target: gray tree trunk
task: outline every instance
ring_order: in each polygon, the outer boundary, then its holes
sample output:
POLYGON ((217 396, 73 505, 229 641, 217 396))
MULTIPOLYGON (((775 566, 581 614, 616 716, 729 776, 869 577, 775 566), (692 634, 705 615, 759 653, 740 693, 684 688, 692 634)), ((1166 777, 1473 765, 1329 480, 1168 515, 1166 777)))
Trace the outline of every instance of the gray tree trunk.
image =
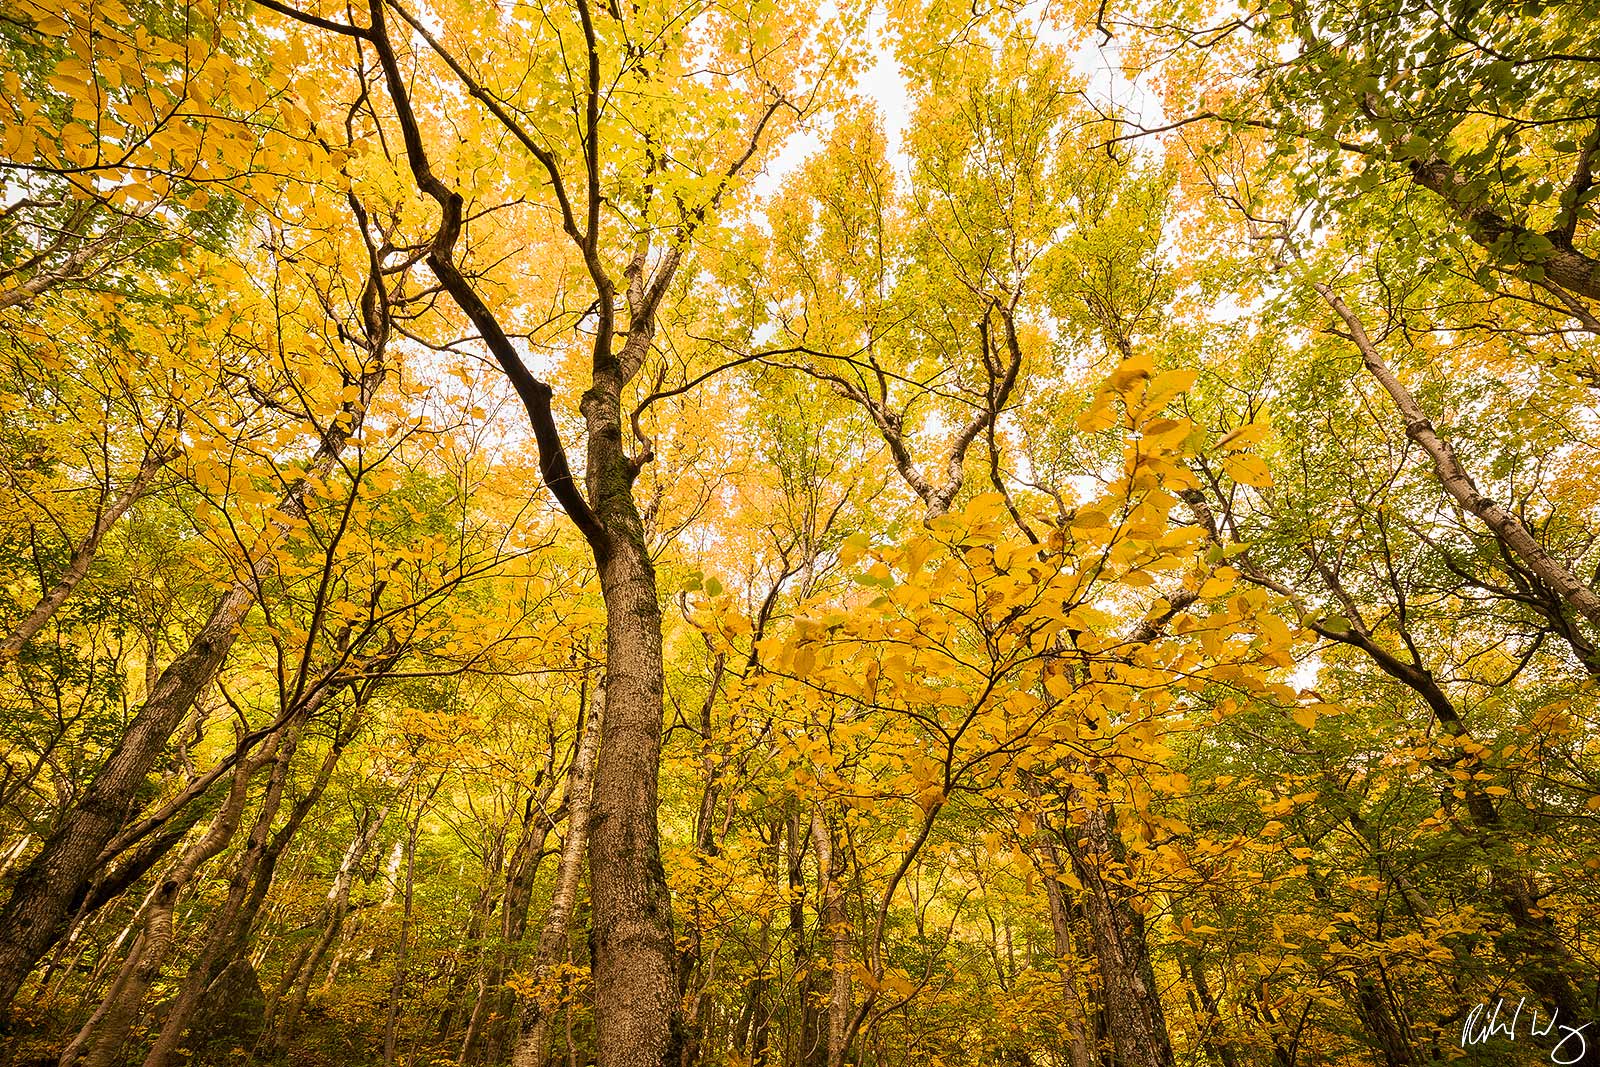
MULTIPOLYGON (((535 983, 548 983, 551 969, 566 955, 570 925, 591 827, 592 777, 608 711, 607 691, 602 687, 594 693, 569 775, 567 836, 563 839, 551 905, 541 929, 530 974, 535 983)), ((512 1056, 513 1067, 544 1067, 548 1057, 555 1000, 538 995, 525 1006, 521 1031, 512 1056)))

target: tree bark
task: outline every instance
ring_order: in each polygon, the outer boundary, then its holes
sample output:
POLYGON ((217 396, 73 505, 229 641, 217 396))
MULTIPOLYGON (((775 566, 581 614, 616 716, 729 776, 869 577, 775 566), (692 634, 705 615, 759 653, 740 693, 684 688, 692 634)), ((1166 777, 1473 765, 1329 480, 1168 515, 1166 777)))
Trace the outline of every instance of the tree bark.
MULTIPOLYGON (((661 861, 657 813, 663 698, 662 617, 652 562, 631 488, 634 472, 623 452, 620 402, 623 374, 616 361, 601 360, 582 406, 588 429, 588 481, 595 514, 604 531, 595 551, 606 612, 605 715, 595 781, 590 849, 590 880, 594 917, 594 978, 596 1018, 605 1067, 662 1067, 673 1060, 682 1035, 675 989, 675 950, 670 897, 661 861)), ((627 349, 651 339, 646 332, 630 334, 627 349)))
POLYGON ((82 276, 94 267, 94 258, 117 241, 125 228, 126 222, 120 221, 108 227, 99 237, 88 239, 79 234, 80 245, 55 268, 39 271, 27 280, 13 287, 0 291, 0 310, 27 304, 53 287, 82 276))
POLYGON ((1552 558, 1515 515, 1495 501, 1483 495, 1461 463, 1449 441, 1439 435, 1420 405, 1394 374, 1348 304, 1324 282, 1312 282, 1312 287, 1342 319, 1368 370, 1391 397, 1405 421, 1406 434, 1428 454, 1441 485, 1464 509, 1484 522, 1493 534, 1591 623, 1600 627, 1600 598, 1568 568, 1552 558))
POLYGON ((547 1060, 556 998, 545 993, 551 970, 566 954, 569 930, 590 831, 594 768, 599 750, 603 743, 604 721, 609 715, 609 691, 603 687, 594 693, 583 727, 580 743, 568 776, 568 826, 557 869, 557 879, 549 911, 542 926, 529 976, 539 989, 526 1005, 512 1060, 513 1067, 544 1067, 547 1060))
POLYGON ((1095 946, 1096 964, 1100 979, 1103 1016, 1118 1063, 1124 1067, 1174 1067, 1175 1062, 1149 952, 1143 918, 1133 907, 1116 872, 1126 867, 1126 856, 1109 806, 1098 801, 1083 804, 1082 826, 1061 835, 1076 876, 1083 885, 1083 905, 1095 946))
MULTIPOLYGON (((0 917, 0 1016, 8 1014, 13 1000, 36 963, 64 933, 97 868, 102 849, 127 822, 138 791, 168 743, 174 729, 225 660, 256 597, 253 579, 238 578, 219 600, 191 645, 162 672, 156 686, 79 802, 62 821, 34 859, 20 873, 0 917)), ((277 510, 284 517, 272 519, 261 552, 276 546, 294 522, 305 519, 305 499, 310 481, 327 473, 360 423, 373 396, 386 374, 380 344, 374 343, 374 360, 360 377, 356 399, 347 403, 340 417, 328 427, 305 475, 295 480, 280 499, 277 510)))
POLYGON ((1593 300, 1600 300, 1600 262, 1573 247, 1569 235, 1537 234, 1494 210, 1482 193, 1470 193, 1470 184, 1445 160, 1436 156, 1413 162, 1410 167, 1413 182, 1437 195, 1466 225, 1468 235, 1483 248, 1492 250, 1504 239, 1540 237, 1548 241, 1549 251, 1543 255, 1518 257, 1527 265, 1541 267, 1551 282, 1572 294, 1593 300))
POLYGON ((1222 1017, 1219 1003, 1212 991, 1204 969, 1204 962, 1198 949, 1187 945, 1180 947, 1180 968, 1192 987, 1198 999, 1198 1009, 1195 1013, 1202 1044, 1210 1056, 1224 1067, 1239 1067, 1239 1061, 1231 1042, 1217 1034, 1222 1017))

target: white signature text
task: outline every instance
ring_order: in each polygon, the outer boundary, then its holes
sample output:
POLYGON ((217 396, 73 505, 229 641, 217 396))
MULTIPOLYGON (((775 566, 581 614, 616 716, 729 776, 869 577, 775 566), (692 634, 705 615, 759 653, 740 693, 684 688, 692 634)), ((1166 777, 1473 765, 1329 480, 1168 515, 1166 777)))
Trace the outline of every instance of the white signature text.
POLYGON ((1519 999, 1514 1008, 1508 1005, 1503 997, 1474 1005, 1467 1014, 1461 1030, 1460 1046, 1465 1049, 1485 1044, 1498 1037, 1514 1042, 1522 1037, 1555 1041, 1549 1052, 1549 1060, 1558 1066, 1580 1063, 1587 1055, 1587 1039, 1584 1032, 1593 1022, 1585 1022, 1578 1026, 1559 1023, 1559 1010, 1551 1014, 1541 1029, 1539 1009, 1526 1006, 1526 998, 1519 999), (1525 1006, 1530 1018, 1525 1028, 1521 1025, 1525 1006))

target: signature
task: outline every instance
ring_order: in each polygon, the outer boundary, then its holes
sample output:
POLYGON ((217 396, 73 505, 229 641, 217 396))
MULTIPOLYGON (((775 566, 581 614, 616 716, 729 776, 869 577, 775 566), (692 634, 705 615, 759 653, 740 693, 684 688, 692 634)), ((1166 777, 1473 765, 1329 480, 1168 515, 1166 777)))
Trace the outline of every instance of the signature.
POLYGON ((1470 1009, 1462 1026, 1460 1046, 1465 1049, 1484 1044, 1499 1036, 1514 1043, 1521 1036, 1541 1039, 1558 1038, 1549 1053, 1549 1061, 1560 1066, 1580 1063, 1587 1054, 1587 1039, 1584 1032, 1593 1022, 1587 1022, 1574 1026, 1559 1023, 1559 1009, 1550 1015, 1541 1029, 1539 1009, 1530 1007, 1531 1020, 1525 1030, 1519 1030, 1527 998, 1519 999, 1514 1009, 1508 1007, 1503 997, 1494 1001, 1477 1004, 1470 1009))

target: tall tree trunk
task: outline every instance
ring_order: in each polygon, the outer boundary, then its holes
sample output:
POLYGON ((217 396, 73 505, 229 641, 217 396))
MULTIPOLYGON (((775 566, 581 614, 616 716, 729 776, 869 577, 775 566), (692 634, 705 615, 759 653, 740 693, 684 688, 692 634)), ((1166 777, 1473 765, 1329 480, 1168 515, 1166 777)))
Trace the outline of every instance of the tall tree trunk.
POLYGON ((621 450, 620 372, 597 369, 597 385, 585 397, 583 408, 588 424, 590 495, 605 534, 596 554, 606 611, 605 712, 600 754, 596 765, 590 852, 590 880, 594 919, 594 981, 596 1018, 605 1067, 663 1067, 673 1059, 682 1035, 675 988, 675 950, 670 898, 661 861, 657 813, 663 698, 662 620, 653 565, 631 489, 633 472, 621 450))
MULTIPOLYGON (((582 729, 581 740, 569 774, 567 833, 562 845, 552 900, 539 936, 530 975, 538 990, 524 1008, 521 1031, 512 1058, 513 1067, 544 1067, 548 1057, 555 1000, 548 988, 551 970, 566 954, 570 926, 586 849, 590 848, 590 829, 596 816, 592 801, 594 771, 611 709, 609 689, 603 686, 594 692, 582 729)), ((594 875, 591 865, 591 895, 594 875)))
POLYGON ((1095 959, 1100 979, 1103 1016, 1119 1066, 1126 1067, 1174 1067, 1174 1057, 1150 957, 1143 918, 1133 907, 1120 877, 1128 864, 1109 804, 1096 800, 1082 805, 1082 826, 1070 827, 1061 835, 1075 874, 1083 886, 1083 905, 1095 946, 1095 959))
POLYGON ((853 1010, 851 942, 849 923, 845 909, 841 859, 834 845, 823 804, 819 802, 813 807, 811 832, 818 865, 820 907, 819 924, 829 949, 830 981, 827 1012, 826 1057, 827 1067, 842 1067, 853 1010))
MULTIPOLYGON (((464 198, 434 172, 410 96, 409 82, 387 31, 387 9, 381 0, 368 0, 369 25, 362 33, 378 57, 415 184, 442 212, 426 258, 441 286, 471 321, 527 408, 536 441, 542 479, 583 535, 595 558, 606 611, 605 685, 607 706, 595 774, 590 859, 594 920, 592 945, 595 1010, 603 1067, 665 1067, 682 1037, 676 995, 671 903, 660 854, 657 808, 663 703, 662 621, 654 570, 632 486, 641 464, 652 458, 646 441, 637 460, 626 453, 622 390, 638 374, 654 340, 657 311, 675 276, 684 248, 680 242, 667 247, 650 270, 650 236, 646 233, 625 272, 627 324, 619 336, 618 287, 607 271, 601 240, 599 133, 601 62, 588 5, 581 4, 590 87, 585 104, 590 131, 585 165, 588 207, 583 229, 569 214, 567 231, 579 247, 596 292, 591 383, 581 400, 587 447, 584 492, 574 480, 552 411, 553 389, 530 372, 515 344, 456 261, 456 245, 464 229, 464 198)), ((424 24, 401 12, 413 30, 437 50, 464 87, 476 88, 472 74, 440 46, 424 24)), ((555 158, 525 137, 522 142, 558 181, 555 158)), ((495 111, 496 117, 516 125, 507 112, 495 111)))
MULTIPOLYGON (((255 599, 254 581, 240 577, 218 601, 191 645, 162 672, 155 688, 79 801, 20 875, 0 916, 0 1016, 5 1015, 34 965, 64 933, 96 870, 102 850, 128 819, 137 793, 165 748, 174 729, 223 664, 255 599)), ((372 397, 386 375, 380 343, 375 343, 372 361, 358 383, 358 395, 329 426, 305 474, 294 481, 280 499, 277 512, 257 549, 263 554, 275 547, 293 524, 305 518, 305 497, 310 484, 327 473, 363 418, 372 397)))

